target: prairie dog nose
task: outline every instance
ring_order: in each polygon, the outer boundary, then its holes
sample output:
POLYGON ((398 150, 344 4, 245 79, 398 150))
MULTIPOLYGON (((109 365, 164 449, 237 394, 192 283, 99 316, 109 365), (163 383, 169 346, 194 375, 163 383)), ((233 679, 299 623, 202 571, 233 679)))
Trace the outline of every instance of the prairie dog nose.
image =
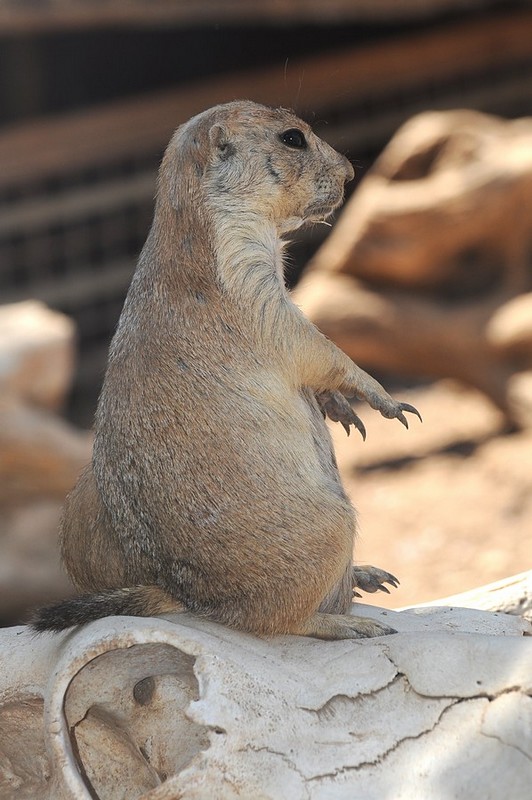
POLYGON ((344 156, 342 156, 342 164, 345 170, 345 183, 350 182, 355 177, 355 172, 353 167, 350 161, 344 156))

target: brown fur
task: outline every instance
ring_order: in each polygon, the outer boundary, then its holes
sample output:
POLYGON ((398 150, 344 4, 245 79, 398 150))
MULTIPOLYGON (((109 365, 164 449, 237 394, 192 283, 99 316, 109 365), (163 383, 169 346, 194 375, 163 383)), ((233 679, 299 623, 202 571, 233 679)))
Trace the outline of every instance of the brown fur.
MULTIPOLYGON (((353 178, 352 166, 290 112, 237 101, 202 113, 177 130, 163 158, 153 225, 141 255, 112 345, 96 418, 93 461, 66 502, 62 525, 62 554, 68 573, 80 591, 99 594, 97 605, 86 599, 87 613, 70 614, 71 624, 114 613, 154 613, 182 607, 227 625, 261 635, 296 633, 327 638, 357 637, 390 632, 383 624, 345 615, 353 598, 351 562, 355 529, 354 511, 340 483, 330 440, 316 392, 362 397, 387 417, 404 419, 403 410, 413 410, 397 402, 325 337, 296 309, 284 287, 281 235, 309 221, 320 221, 342 202, 345 181, 353 178), (305 132, 307 149, 289 148, 278 136, 292 127, 305 132), (146 586, 158 587, 148 597, 146 586)), ((49 608, 47 617, 37 615, 36 628, 53 628, 54 610, 49 608)), ((56 627, 65 627, 70 617, 66 600, 56 627)))

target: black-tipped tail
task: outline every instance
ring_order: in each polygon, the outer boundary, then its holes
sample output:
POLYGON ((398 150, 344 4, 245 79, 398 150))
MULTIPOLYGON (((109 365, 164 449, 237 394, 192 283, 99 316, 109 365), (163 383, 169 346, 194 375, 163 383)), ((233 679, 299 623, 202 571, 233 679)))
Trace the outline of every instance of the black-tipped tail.
POLYGON ((61 631, 71 627, 84 624, 108 616, 141 616, 148 617, 163 613, 170 613, 184 610, 182 605, 164 590, 156 586, 136 586, 126 588, 106 590, 98 593, 82 595, 71 599, 64 600, 37 610, 29 621, 31 626, 36 632, 53 631, 61 631))

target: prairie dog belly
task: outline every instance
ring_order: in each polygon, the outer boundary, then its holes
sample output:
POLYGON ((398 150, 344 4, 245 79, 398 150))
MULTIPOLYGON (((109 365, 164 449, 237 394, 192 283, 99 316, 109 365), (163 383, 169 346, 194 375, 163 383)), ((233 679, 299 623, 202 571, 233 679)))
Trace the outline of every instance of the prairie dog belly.
MULTIPOLYGON (((135 384, 144 386, 141 404, 121 409, 121 425, 101 428, 95 444, 99 472, 96 476, 105 504, 119 511, 114 524, 128 530, 145 525, 171 536, 172 549, 191 554, 230 536, 233 546, 239 547, 254 539, 254 531, 293 536, 295 548, 300 530, 324 530, 324 518, 351 518, 354 514, 339 479, 328 429, 311 390, 290 388, 282 376, 251 368, 238 375, 227 372, 215 375, 196 366, 186 376, 175 374, 170 394, 180 400, 176 408, 163 382, 151 382, 148 375, 135 384), (116 462, 108 456, 114 452, 128 453, 135 470, 116 471, 116 462), (135 496, 135 505, 123 499, 135 496)), ((267 558, 267 538, 262 540, 267 558)))

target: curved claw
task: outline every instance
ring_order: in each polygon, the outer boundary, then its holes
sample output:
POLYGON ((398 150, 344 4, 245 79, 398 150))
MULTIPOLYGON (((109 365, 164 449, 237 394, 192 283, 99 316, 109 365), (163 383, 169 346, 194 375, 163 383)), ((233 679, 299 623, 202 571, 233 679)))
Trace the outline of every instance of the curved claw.
POLYGON ((354 590, 354 595, 360 597, 357 589, 365 592, 372 593, 382 591, 389 594, 389 590, 384 584, 390 584, 393 588, 397 588, 399 584, 399 580, 392 574, 384 570, 369 565, 367 566, 353 566, 352 571, 352 575, 354 590))
POLYGON ((407 430, 409 427, 408 422, 402 411, 398 411, 396 415, 396 417, 405 427, 407 430))
POLYGON ((415 407, 410 404, 406 403, 400 403, 401 411, 405 411, 409 413, 411 413, 417 416, 421 422, 424 422, 420 413, 415 407))
POLYGON ((350 426, 352 425, 359 431, 364 441, 366 438, 366 429, 359 417, 355 413, 346 397, 339 392, 316 393, 316 398, 324 416, 328 416, 331 421, 341 423, 348 436, 350 435, 350 426))
MULTIPOLYGON (((358 416, 353 412, 353 420, 351 424, 353 424, 359 432, 364 442, 366 439, 366 430, 364 425, 358 416)), ((349 436, 349 431, 348 434, 349 436)))

